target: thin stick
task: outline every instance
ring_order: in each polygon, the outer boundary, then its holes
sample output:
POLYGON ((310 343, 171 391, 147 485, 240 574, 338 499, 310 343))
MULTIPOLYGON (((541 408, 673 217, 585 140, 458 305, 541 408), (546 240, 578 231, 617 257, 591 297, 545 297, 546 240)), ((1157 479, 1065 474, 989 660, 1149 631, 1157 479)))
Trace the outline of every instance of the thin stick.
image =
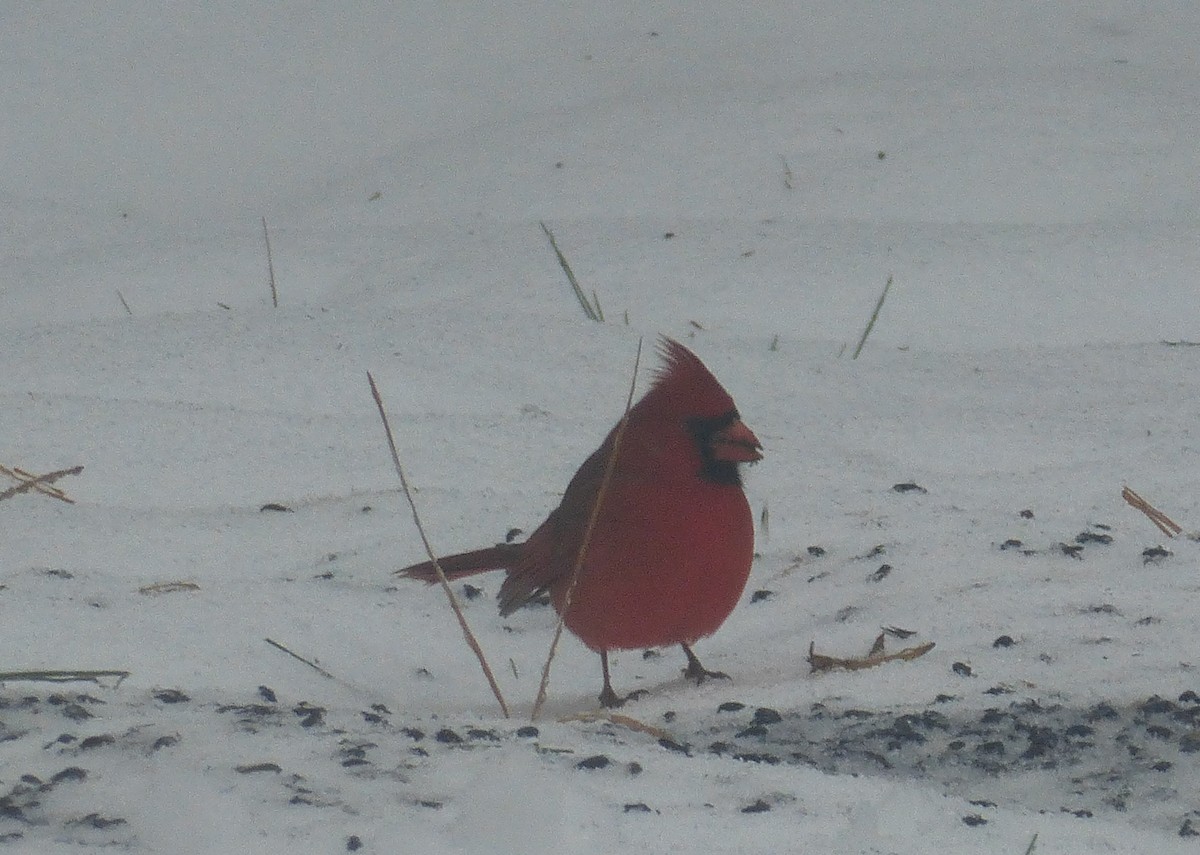
POLYGON ((133 315, 132 311, 129 305, 119 289, 116 292, 116 293, 122 305, 126 311, 129 316, 133 315))
POLYGON ((614 433, 613 446, 609 454, 603 476, 575 560, 570 582, 565 594, 546 662, 544 666, 537 696, 530 718, 536 722, 547 695, 551 667, 564 626, 565 621, 586 555, 590 541, 615 465, 621 441, 626 428, 636 386, 636 382, 643 342, 639 339, 631 382, 624 413, 614 433))
POLYGON ((1165 514, 1150 504, 1127 486, 1122 489, 1122 498, 1130 505, 1143 513, 1158 527, 1160 531, 1168 537, 1174 537, 1181 533, 1182 528, 1165 514))
POLYGON ((1038 833, 1035 832, 1024 854, 1025 855, 1033 855, 1036 845, 1038 838, 1038 833))
POLYGON ((582 289, 569 263, 564 254, 560 249, 553 234, 543 221, 539 223, 550 243, 559 263, 565 274, 585 314, 591 321, 603 322, 602 314, 598 311, 598 300, 594 307, 582 289))
POLYGON ((275 276, 273 268, 273 263, 272 254, 267 225, 264 215, 262 218, 262 225, 268 265, 268 276, 273 308, 278 308, 278 302, 275 276))
POLYGON ((369 385, 381 418, 395 469, 399 477, 403 491, 411 509, 414 522, 427 554, 433 566, 440 584, 446 595, 468 645, 478 660, 486 678, 505 718, 510 718, 510 712, 483 651, 469 626, 457 597, 454 593, 429 541, 418 513, 406 475, 401 464, 395 442, 381 397, 372 375, 367 372, 369 385))
POLYGON ((881 294, 859 342, 852 356, 852 359, 857 359, 863 348, 867 339, 875 324, 893 281, 893 277, 890 273, 881 294))
POLYGON ((303 663, 313 669, 326 678, 337 681, 337 678, 330 672, 306 658, 297 654, 285 646, 269 638, 264 638, 265 642, 288 655, 303 663))
POLYGON ((28 681, 57 683, 74 682, 98 682, 100 678, 109 677, 117 678, 117 685, 129 676, 131 672, 120 670, 30 670, 24 671, 0 672, 0 683, 11 681, 28 681))
POLYGON ((84 466, 78 466, 56 471, 39 476, 35 476, 20 469, 0 466, 0 473, 13 478, 21 483, 0 493, 0 501, 31 490, 35 490, 50 497, 55 498, 70 504, 74 504, 74 500, 70 499, 60 490, 49 485, 67 475, 76 475, 83 471, 84 466))

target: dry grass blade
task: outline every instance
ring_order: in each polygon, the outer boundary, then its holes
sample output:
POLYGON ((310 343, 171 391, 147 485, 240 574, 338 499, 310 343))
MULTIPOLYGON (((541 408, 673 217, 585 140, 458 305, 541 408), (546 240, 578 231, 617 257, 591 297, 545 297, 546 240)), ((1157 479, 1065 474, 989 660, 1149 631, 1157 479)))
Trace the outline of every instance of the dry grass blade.
POLYGON ((265 638, 264 641, 271 646, 292 657, 313 669, 326 678, 337 681, 335 675, 308 659, 297 654, 285 646, 269 638, 265 638))
POLYGON ((439 582, 446 595, 468 645, 478 660, 486 678, 505 718, 510 717, 509 710, 483 651, 469 626, 457 597, 454 593, 432 548, 419 516, 406 475, 401 464, 395 442, 381 397, 372 375, 367 372, 369 386, 383 424, 392 459, 404 493, 411 509, 414 522, 426 552, 432 563, 439 582))
POLYGON ((140 587, 137 592, 143 595, 155 596, 170 593, 198 591, 201 587, 194 582, 183 580, 156 583, 140 587))
POLYGON ((929 642, 892 653, 885 653, 883 649, 885 634, 880 634, 875 640, 869 654, 864 657, 841 658, 815 653, 815 644, 810 643, 808 659, 812 672, 821 672, 835 670, 860 670, 896 661, 910 661, 926 654, 935 647, 935 642, 929 642))
POLYGON ((857 359, 861 352, 877 320, 889 290, 893 281, 893 276, 889 274, 884 287, 855 350, 851 359, 857 359))
POLYGON ((606 711, 591 711, 577 713, 558 719, 560 723, 580 722, 591 723, 599 721, 606 721, 626 728, 633 731, 650 735, 660 740, 676 741, 669 733, 661 728, 648 724, 627 715, 606 711))
POLYGON ((566 276, 586 316, 591 320, 598 322, 603 322, 603 315, 599 308, 599 302, 597 297, 594 305, 583 291, 569 263, 564 254, 560 249, 553 234, 544 222, 539 223, 548 239, 560 265, 566 276))
POLYGON ((1162 533, 1169 537, 1174 537, 1181 533, 1182 528, 1165 514, 1151 505, 1133 490, 1126 486, 1122 491, 1122 498, 1131 506, 1145 514, 1159 529, 1162 533))
POLYGON ((273 307, 278 309, 278 304, 276 283, 273 265, 273 259, 267 224, 264 216, 262 219, 262 224, 263 234, 266 251, 269 284, 273 307))
POLYGON ((22 671, 0 672, 0 683, 11 681, 27 681, 56 683, 75 682, 87 682, 98 683, 101 678, 116 678, 118 686, 131 672, 120 670, 28 670, 22 671))
POLYGON ((544 666, 537 696, 531 714, 531 720, 536 720, 546 699, 551 667, 564 626, 566 614, 569 610, 580 572, 586 556, 592 534, 611 478, 623 435, 628 422, 629 412, 632 406, 643 342, 639 339, 629 391, 623 416, 617 426, 611 451, 609 455, 595 501, 592 507, 572 572, 571 579, 565 595, 546 662, 544 666))
POLYGON ((85 468, 81 465, 40 475, 34 475, 19 468, 10 468, 0 465, 0 474, 10 477, 21 483, 0 493, 0 502, 19 494, 34 490, 42 494, 73 505, 75 501, 67 497, 65 493, 52 485, 56 481, 69 475, 78 475, 85 468))

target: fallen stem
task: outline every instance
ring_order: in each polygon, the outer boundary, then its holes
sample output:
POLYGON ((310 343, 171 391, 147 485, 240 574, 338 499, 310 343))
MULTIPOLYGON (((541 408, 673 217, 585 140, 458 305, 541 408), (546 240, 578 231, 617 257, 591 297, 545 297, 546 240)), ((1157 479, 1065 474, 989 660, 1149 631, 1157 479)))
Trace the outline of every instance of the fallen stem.
POLYGON ((876 638, 869 654, 865 657, 841 658, 815 653, 815 643, 810 643, 808 659, 812 672, 820 672, 834 670, 860 670, 896 661, 910 661, 926 654, 936 646, 933 641, 888 654, 883 652, 883 633, 876 638))
POLYGON ((1145 514, 1159 529, 1166 537, 1174 537, 1181 533, 1182 528, 1164 513, 1153 506, 1127 486, 1122 489, 1122 498, 1131 506, 1145 514))
POLYGON ((285 646, 269 638, 264 638, 265 642, 313 669, 326 678, 337 681, 337 677, 314 662, 296 653, 285 646))
POLYGON ((858 344, 852 356, 852 359, 857 359, 863 348, 867 339, 873 328, 876 322, 893 281, 893 276, 889 274, 884 287, 858 344))
POLYGON ((0 672, 0 683, 11 681, 28 681, 57 683, 74 682, 87 682, 98 683, 101 678, 113 677, 117 679, 117 686, 132 673, 122 670, 29 670, 23 671, 0 672))
POLYGON ((400 460, 392 432, 380 394, 372 375, 367 372, 369 385, 381 418, 395 469, 399 477, 404 494, 409 504, 416 528, 442 588, 445 593, 466 641, 478 660, 486 678, 505 718, 510 717, 510 712, 484 653, 475 636, 471 630, 462 609, 436 556, 421 521, 408 481, 400 460))

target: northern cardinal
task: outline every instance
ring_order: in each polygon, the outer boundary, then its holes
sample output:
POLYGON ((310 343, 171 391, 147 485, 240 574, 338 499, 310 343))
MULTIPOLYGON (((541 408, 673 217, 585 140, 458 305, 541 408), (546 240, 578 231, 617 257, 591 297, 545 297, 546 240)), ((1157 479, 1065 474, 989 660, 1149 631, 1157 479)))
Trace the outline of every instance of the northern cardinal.
MULTIPOLYGON (((727 674, 705 670, 690 646, 716 631, 735 607, 750 573, 754 536, 752 514, 742 487, 739 464, 761 460, 761 443, 741 419, 730 395, 691 350, 664 336, 659 348, 663 363, 650 390, 632 407, 569 604, 565 602, 586 529, 613 449, 619 423, 572 477, 560 504, 525 542, 502 544, 437 559, 449 580, 502 568, 508 572, 498 594, 500 612, 504 617, 547 590, 566 627, 601 656, 603 687, 598 700, 605 707, 620 706, 626 700, 614 692, 610 679, 607 651, 681 645, 688 662, 683 674, 697 683, 727 674)), ((433 562, 425 561, 396 572, 403 576, 433 583, 437 578, 433 562)))

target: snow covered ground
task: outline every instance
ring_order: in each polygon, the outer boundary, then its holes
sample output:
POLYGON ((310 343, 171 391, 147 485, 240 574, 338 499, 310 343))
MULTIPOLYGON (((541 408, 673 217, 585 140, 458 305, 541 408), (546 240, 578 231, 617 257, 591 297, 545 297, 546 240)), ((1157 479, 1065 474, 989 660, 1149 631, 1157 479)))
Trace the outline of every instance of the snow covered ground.
POLYGON ((1066 853, 1193 852, 1200 848, 1200 662, 1196 658, 1198 471, 1200 195, 1199 9, 1192 3, 1011 4, 818 2, 804 5, 511 3, 488 11, 456 4, 101 4, 1 9, 0 464, 37 473, 84 466, 56 483, 75 504, 31 492, 0 501, 0 671, 115 668, 131 675, 94 684, 0 683, 0 852, 30 852, 626 852, 1027 853, 1066 853), (682 682, 678 650, 614 657, 616 688, 649 690, 621 712, 669 737, 589 719, 600 684, 597 657, 569 638, 557 654, 545 716, 527 720, 555 620, 544 606, 500 619, 490 576, 465 607, 515 715, 503 719, 438 590, 396 580, 389 572, 423 556, 365 379, 376 376, 428 533, 440 551, 482 545, 538 523, 622 409, 639 336, 681 338, 718 374, 767 450, 747 478, 752 507, 769 515, 744 603, 697 653, 735 679, 696 688, 682 682), (883 626, 914 632, 888 649, 935 641, 925 657, 860 671, 810 674, 807 652, 862 656, 883 626), (608 320, 584 320, 538 223, 545 221, 608 320), (1170 540, 1120 498, 1126 484, 1180 522, 1185 535, 1170 540), (889 274, 894 284, 860 359, 849 358, 889 274), (280 307, 270 306, 261 218, 269 224, 280 307), (265 642, 268 638, 323 666, 332 680, 265 642))

